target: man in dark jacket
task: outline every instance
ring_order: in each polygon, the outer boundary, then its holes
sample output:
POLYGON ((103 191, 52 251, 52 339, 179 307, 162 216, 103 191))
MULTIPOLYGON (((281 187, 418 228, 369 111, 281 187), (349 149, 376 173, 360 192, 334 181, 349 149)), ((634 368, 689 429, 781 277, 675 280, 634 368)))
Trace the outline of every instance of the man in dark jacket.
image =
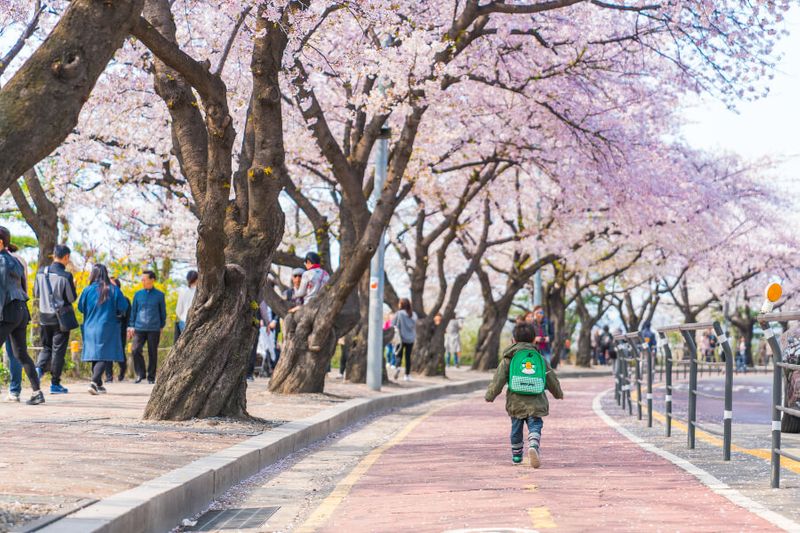
POLYGON ((128 338, 133 339, 132 348, 132 357, 137 378, 134 382, 139 383, 147 377, 148 383, 154 384, 156 375, 159 343, 161 331, 166 326, 166 306, 164 293, 154 287, 156 276, 154 272, 149 270, 142 273, 142 284, 143 288, 136 293, 133 300, 128 331, 128 338), (148 348, 148 363, 145 371, 143 349, 146 341, 148 348))
POLYGON ((61 375, 69 342, 70 332, 61 331, 56 313, 56 309, 72 304, 77 296, 73 277, 71 273, 66 270, 66 266, 69 262, 71 251, 66 245, 57 245, 54 250, 54 261, 49 267, 39 269, 34 286, 34 296, 39 302, 39 319, 41 330, 42 348, 37 361, 37 372, 40 377, 49 369, 51 374, 51 394, 66 394, 69 390, 61 385, 61 375))

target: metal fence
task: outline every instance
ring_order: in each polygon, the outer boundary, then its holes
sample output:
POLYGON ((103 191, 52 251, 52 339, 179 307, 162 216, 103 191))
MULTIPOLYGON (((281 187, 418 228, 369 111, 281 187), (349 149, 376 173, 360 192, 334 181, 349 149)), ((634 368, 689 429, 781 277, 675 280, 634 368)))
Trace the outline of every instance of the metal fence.
MULTIPOLYGON (((664 354, 665 389, 666 436, 670 437, 672 432, 673 410, 673 378, 674 362, 667 336, 670 332, 680 333, 684 340, 689 353, 688 368, 688 378, 687 443, 689 449, 695 449, 697 429, 719 435, 720 431, 700 425, 697 420, 697 398, 701 397, 723 402, 722 416, 723 460, 729 461, 731 457, 732 431, 733 361, 734 357, 729 338, 725 335, 718 321, 683 324, 661 327, 658 332, 664 354), (724 363, 711 363, 698 359, 697 348, 694 338, 695 331, 713 328, 725 356, 724 363), (705 368, 724 368, 725 377, 724 396, 709 394, 698 389, 698 376, 700 369, 705 368)), ((648 343, 644 341, 640 331, 616 335, 614 339, 620 349, 618 360, 622 362, 618 366, 615 390, 625 386, 628 390, 620 390, 623 408, 627 396, 629 414, 632 414, 631 409, 630 379, 627 372, 630 365, 634 366, 639 420, 642 420, 642 383, 647 385, 646 401, 648 417, 648 427, 652 427, 653 413, 653 387, 655 354, 648 343), (647 380, 643 383, 641 375, 642 360, 646 362, 647 380)))
POLYGON ((800 456, 792 454, 781 449, 782 421, 783 413, 800 418, 800 411, 783 405, 783 385, 784 381, 783 376, 784 370, 800 370, 800 365, 783 362, 783 353, 779 342, 770 326, 770 322, 786 322, 800 320, 800 310, 795 312, 773 313, 764 313, 759 315, 757 319, 763 330, 773 357, 773 384, 771 440, 771 488, 780 488, 780 468, 781 456, 800 462, 800 456))

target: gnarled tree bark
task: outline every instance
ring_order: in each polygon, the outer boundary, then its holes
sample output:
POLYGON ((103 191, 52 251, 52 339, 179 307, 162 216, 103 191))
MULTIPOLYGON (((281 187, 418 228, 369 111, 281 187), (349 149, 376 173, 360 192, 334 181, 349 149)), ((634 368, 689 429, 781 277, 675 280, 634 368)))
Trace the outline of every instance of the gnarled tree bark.
POLYGON ((116 0, 112 2, 97 0, 73 0, 69 5, 58 23, 46 39, 0 91, 0 191, 5 190, 24 173, 49 154, 69 135, 77 124, 80 111, 87 100, 97 80, 114 54, 122 45, 142 10, 143 0, 116 0))

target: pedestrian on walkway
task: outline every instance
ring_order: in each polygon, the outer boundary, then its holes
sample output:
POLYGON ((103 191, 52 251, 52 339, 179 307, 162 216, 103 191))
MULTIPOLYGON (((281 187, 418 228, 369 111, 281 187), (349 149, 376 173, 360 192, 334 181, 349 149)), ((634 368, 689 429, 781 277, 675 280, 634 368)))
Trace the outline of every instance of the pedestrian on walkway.
MULTIPOLYGON (((515 392, 517 388, 509 378, 517 373, 510 366, 518 353, 524 357, 531 356, 536 358, 537 346, 535 342, 535 328, 528 324, 519 324, 514 329, 512 335, 513 344, 506 350, 485 395, 485 400, 492 403, 508 383, 509 389, 506 394, 506 410, 511 420, 511 438, 512 462, 519 465, 522 461, 524 449, 523 433, 525 424, 528 428, 529 458, 532 467, 537 468, 541 465, 540 443, 543 424, 543 417, 549 415, 549 403, 544 390, 538 394, 515 392)), ((544 387, 557 399, 563 399, 564 396, 556 373, 551 368, 547 359, 539 355, 541 362, 540 368, 546 372, 544 387)), ((536 365, 527 362, 520 372, 534 376, 536 365)))
POLYGON ((95 263, 90 275, 90 285, 82 292, 78 304, 78 309, 84 316, 82 331, 83 343, 82 361, 92 363, 92 380, 87 391, 94 396, 108 392, 103 385, 102 378, 108 365, 112 365, 114 361, 119 362, 124 361, 125 357, 120 336, 121 324, 120 318, 128 311, 128 303, 119 288, 111 283, 106 266, 95 263))
MULTIPOLYGON (((41 331, 42 348, 37 361, 37 372, 41 378, 49 369, 51 376, 50 394, 67 394, 69 390, 61 385, 61 377, 70 336, 70 330, 66 330, 64 320, 60 324, 57 313, 62 313, 67 307, 71 308, 77 297, 73 276, 65 269, 70 260, 71 250, 64 244, 55 246, 53 263, 48 267, 40 266, 34 285, 34 296, 39 302, 39 320, 41 331)), ((73 323, 77 328, 77 320, 73 323)), ((68 313, 75 313, 69 309, 68 313)))
POLYGON ((653 331, 651 327, 651 322, 647 321, 643 323, 641 332, 640 334, 651 351, 651 353, 655 354, 657 345, 656 335, 653 331))
POLYGON ((411 355, 416 337, 416 331, 417 315, 412 310, 410 299, 402 298, 399 303, 399 308, 393 320, 393 326, 397 328, 400 339, 400 348, 396 355, 396 367, 394 379, 397 380, 401 372, 403 360, 405 357, 405 370, 404 381, 410 381, 411 365, 411 355))
POLYGON ((603 360, 609 364, 613 364, 616 359, 616 352, 614 348, 613 336, 610 331, 610 327, 607 325, 603 325, 603 330, 600 336, 600 348, 603 360))
POLYGON ((150 384, 155 383, 161 330, 166 326, 166 307, 164 293, 154 287, 156 276, 154 272, 149 270, 142 273, 142 289, 135 293, 131 309, 130 323, 128 331, 128 338, 133 340, 132 349, 132 355, 135 372, 137 376, 135 382, 139 383, 146 378, 150 384), (143 355, 143 349, 146 342, 148 349, 148 361, 146 370, 143 355))
MULTIPOLYGON (((10 377, 9 384, 9 392, 6 401, 13 402, 19 402, 20 398, 22 383, 22 367, 20 363, 13 354, 13 349, 9 339, 5 344, 5 350, 6 368, 8 368, 10 377)), ((18 248, 12 242, 8 248, 12 256, 18 260, 23 267, 25 275, 22 280, 23 289, 27 291, 27 264, 22 257, 17 254, 18 248)))
POLYGON ((280 319, 263 299, 259 307, 259 319, 260 325, 257 351, 264 356, 262 366, 262 370, 267 376, 271 377, 277 365, 279 359, 279 355, 277 349, 277 337, 280 332, 280 319))
POLYGON ((20 363, 13 354, 13 350, 10 342, 8 339, 5 344, 5 356, 4 354, 5 365, 9 372, 9 386, 8 393, 5 399, 8 402, 19 402, 21 393, 22 383, 22 367, 20 363))
POLYGON ((188 316, 190 310, 196 293, 196 288, 199 277, 198 271, 190 270, 187 274, 186 278, 188 286, 180 291, 176 307, 176 331, 175 340, 176 342, 185 329, 188 316))
MULTIPOLYGON (((126 357, 127 351, 127 331, 130 319, 131 304, 130 300, 122 293, 121 282, 118 278, 111 278, 111 283, 115 285, 123 295, 128 307, 124 313, 119 316, 123 357, 123 361, 118 361, 119 370, 118 377, 118 381, 124 381, 127 368, 127 361, 126 357)), ((106 382, 113 382, 113 362, 109 362, 106 366, 106 382)))
POLYGON ((552 358, 552 340, 554 337, 553 327, 550 321, 544 315, 544 311, 542 306, 535 306, 533 313, 533 317, 532 324, 534 328, 535 335, 533 341, 539 351, 550 364, 552 358))
POLYGON ((384 322, 383 326, 384 338, 390 335, 389 341, 386 347, 386 357, 387 363, 391 369, 395 369, 395 347, 397 336, 396 329, 392 324, 394 315, 390 312, 384 316, 384 322), (390 329, 392 333, 389 333, 390 329))
POLYGON ((736 365, 736 370, 746 372, 747 368, 746 363, 746 343, 744 335, 740 336, 735 359, 736 365))
POLYGON ((451 354, 453 357, 456 369, 460 367, 461 345, 460 335, 462 326, 460 318, 453 318, 448 325, 446 330, 445 339, 446 365, 447 367, 451 366, 451 354))
POLYGON ((33 393, 30 399, 26 403, 30 405, 44 404, 44 399, 35 365, 29 356, 27 349, 26 338, 27 326, 30 320, 30 316, 26 303, 28 299, 25 267, 10 253, 11 235, 7 228, 0 226, 0 345, 10 339, 12 349, 8 356, 14 357, 20 362, 30 382, 33 393))
MULTIPOLYGON (((303 298, 303 304, 306 304, 315 297, 329 280, 330 276, 321 266, 321 257, 315 252, 309 252, 305 258, 305 264, 306 270, 302 275, 301 281, 299 287, 293 292, 293 299, 303 298)), ((290 309, 290 313, 296 311, 299 306, 290 309)))
POLYGON ((592 364, 595 365, 599 364, 601 365, 605 365, 605 358, 600 348, 600 336, 601 338, 600 329, 594 328, 592 332, 591 339, 591 350, 592 364))

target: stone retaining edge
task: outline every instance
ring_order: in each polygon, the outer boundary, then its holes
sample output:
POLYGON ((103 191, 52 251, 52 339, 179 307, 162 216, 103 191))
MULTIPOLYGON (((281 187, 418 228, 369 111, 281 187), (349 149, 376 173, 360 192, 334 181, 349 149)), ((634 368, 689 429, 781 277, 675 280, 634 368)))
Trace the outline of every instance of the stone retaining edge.
POLYGON ((161 533, 177 527, 183 519, 206 509, 209 504, 231 487, 291 454, 307 446, 370 416, 395 408, 401 408, 450 395, 472 392, 486 387, 491 379, 486 377, 472 380, 429 387, 369 398, 352 399, 307 418, 290 422, 191 463, 133 488, 110 496, 61 519, 39 530, 48 533, 161 533))

